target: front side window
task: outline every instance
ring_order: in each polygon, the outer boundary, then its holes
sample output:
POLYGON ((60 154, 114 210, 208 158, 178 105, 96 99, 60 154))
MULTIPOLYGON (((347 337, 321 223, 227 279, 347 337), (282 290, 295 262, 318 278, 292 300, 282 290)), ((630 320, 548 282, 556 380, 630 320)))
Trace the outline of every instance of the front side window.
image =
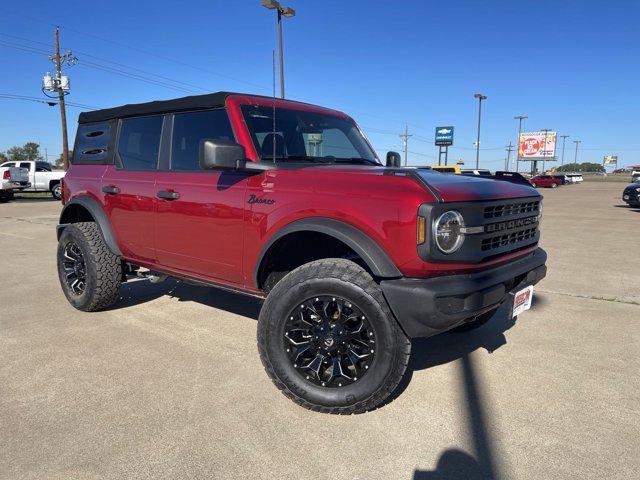
POLYGON ((138 118, 126 119, 122 120, 119 137, 118 148, 118 152, 124 168, 128 170, 157 170, 158 157, 163 118, 162 116, 151 116, 138 118))
POLYGON ((235 141, 235 139, 227 113, 225 109, 213 110, 180 114, 174 116, 172 145, 171 152, 171 169, 175 171, 191 171, 200 169, 199 164, 199 149, 200 141, 204 139, 218 139, 235 141))
POLYGON ((362 163, 380 165, 375 155, 356 126, 350 119, 331 114, 264 106, 244 105, 241 110, 252 137, 256 149, 262 160, 291 161, 312 161, 320 163, 362 163))

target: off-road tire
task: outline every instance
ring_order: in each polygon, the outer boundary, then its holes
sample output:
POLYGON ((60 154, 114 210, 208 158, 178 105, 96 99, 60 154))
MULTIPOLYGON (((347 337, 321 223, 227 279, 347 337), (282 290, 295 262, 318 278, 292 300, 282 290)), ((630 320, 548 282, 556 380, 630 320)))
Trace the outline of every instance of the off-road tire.
POLYGON ((308 409, 324 413, 341 414, 357 414, 376 408, 393 392, 404 375, 410 356, 411 344, 392 314, 379 286, 365 270, 353 262, 343 259, 324 259, 305 264, 290 272, 272 288, 261 310, 258 323, 257 341, 261 359, 267 373, 277 387, 294 402, 308 409), (285 352, 284 328, 288 314, 302 302, 317 295, 335 295, 353 302, 359 306, 375 332, 376 351, 374 359, 366 374, 352 384, 339 388, 324 388, 305 379, 294 367, 285 352))
POLYGON ((499 308, 495 308, 491 310, 480 315, 473 320, 469 322, 463 324, 450 330, 451 332, 458 333, 462 333, 477 329, 481 327, 487 323, 491 319, 498 309, 499 308))
POLYGON ((69 225, 64 230, 60 238, 57 251, 57 261, 59 280, 64 293, 70 303, 77 309, 83 311, 97 311, 110 307, 117 299, 122 277, 122 267, 120 258, 112 252, 105 243, 101 232, 97 224, 92 222, 81 222, 69 225), (86 287, 80 295, 74 293, 66 282, 63 262, 65 246, 70 242, 74 242, 80 249, 84 258, 86 274, 86 287))
POLYGON ((56 200, 61 200, 62 196, 61 185, 60 183, 56 183, 51 189, 51 193, 52 197, 56 200))

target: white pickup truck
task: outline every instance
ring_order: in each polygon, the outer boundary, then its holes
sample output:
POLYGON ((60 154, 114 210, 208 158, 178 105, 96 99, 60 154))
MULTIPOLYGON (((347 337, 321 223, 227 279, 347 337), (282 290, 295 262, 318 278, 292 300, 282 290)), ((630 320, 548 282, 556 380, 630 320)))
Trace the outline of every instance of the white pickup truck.
POLYGON ((0 166, 0 202, 7 202, 13 198, 15 191, 19 191, 29 187, 28 176, 28 171, 26 168, 22 168, 11 166, 3 166, 0 166))
POLYGON ((61 189, 61 180, 64 176, 66 172, 62 171, 54 171, 49 163, 42 161, 12 161, 1 164, 0 168, 5 167, 18 167, 28 169, 28 186, 20 191, 26 192, 51 192, 52 196, 57 200, 61 199, 62 194, 61 189))

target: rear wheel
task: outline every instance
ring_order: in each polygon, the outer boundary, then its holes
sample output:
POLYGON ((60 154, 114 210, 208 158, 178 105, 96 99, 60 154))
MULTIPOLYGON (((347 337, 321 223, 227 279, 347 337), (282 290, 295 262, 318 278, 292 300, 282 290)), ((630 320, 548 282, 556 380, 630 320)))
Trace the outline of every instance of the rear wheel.
POLYGON ((537 184, 534 182, 532 182, 531 185, 533 188, 537 188, 537 184))
POLYGON ((82 222, 69 225, 64 230, 59 241, 57 253, 57 264, 60 283, 64 293, 70 303, 76 308, 83 311, 95 311, 109 307, 116 301, 122 276, 122 268, 120 258, 109 250, 104 241, 101 233, 97 224, 92 222, 82 222))
POLYGON ((258 329, 258 346, 261 358, 267 372, 276 386, 288 397, 305 408, 326 413, 343 414, 360 413, 374 408, 384 401, 399 383, 405 371, 410 355, 410 342, 393 317, 379 287, 366 271, 351 261, 340 259, 325 259, 306 264, 289 273, 273 287, 260 313, 258 329))
POLYGON ((551 186, 551 188, 557 188, 558 185, 556 183, 552 183, 551 186))
POLYGON ((14 197, 14 192, 5 190, 4 191, 0 191, 0 203, 4 203, 9 201, 13 199, 14 197))

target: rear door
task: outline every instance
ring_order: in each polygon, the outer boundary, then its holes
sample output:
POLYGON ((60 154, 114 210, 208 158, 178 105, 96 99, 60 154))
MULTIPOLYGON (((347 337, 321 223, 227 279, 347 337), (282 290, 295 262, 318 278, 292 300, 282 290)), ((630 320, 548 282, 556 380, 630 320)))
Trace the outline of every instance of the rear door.
POLYGON ((226 109, 209 110, 176 114, 168 117, 170 153, 162 170, 158 172, 156 186, 157 202, 155 228, 155 243, 159 263, 177 270, 240 284, 242 280, 243 221, 247 173, 229 170, 202 170, 199 165, 199 144, 202 139, 216 139, 235 140, 226 109))
POLYGON ((160 150, 160 142, 164 117, 160 115, 125 119, 120 120, 116 142, 116 164, 108 166, 102 179, 101 188, 105 209, 122 253, 126 257, 150 264, 155 263, 154 228, 154 211, 156 196, 155 184, 160 150))

